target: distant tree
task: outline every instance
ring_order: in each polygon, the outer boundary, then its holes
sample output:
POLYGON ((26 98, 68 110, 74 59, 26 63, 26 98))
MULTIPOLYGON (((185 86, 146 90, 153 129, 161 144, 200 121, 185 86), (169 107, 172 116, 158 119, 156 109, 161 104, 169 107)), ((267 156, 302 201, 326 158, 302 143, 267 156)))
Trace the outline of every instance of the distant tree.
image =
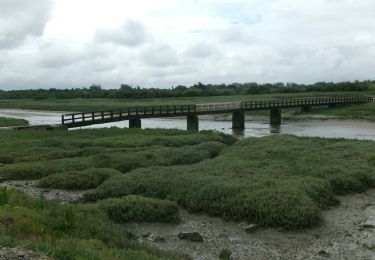
POLYGON ((92 84, 89 88, 90 91, 101 91, 102 90, 102 86, 99 84, 92 84))

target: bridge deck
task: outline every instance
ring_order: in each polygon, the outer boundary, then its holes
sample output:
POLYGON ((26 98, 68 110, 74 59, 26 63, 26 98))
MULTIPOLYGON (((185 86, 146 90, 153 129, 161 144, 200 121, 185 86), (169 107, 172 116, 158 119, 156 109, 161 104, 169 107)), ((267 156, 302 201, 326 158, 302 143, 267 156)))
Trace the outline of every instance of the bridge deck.
POLYGON ((233 102, 228 103, 187 105, 172 105, 156 106, 134 107, 129 108, 105 111, 78 113, 62 115, 62 124, 69 128, 74 127, 86 126, 94 124, 99 124, 119 121, 128 120, 135 117, 142 118, 180 117, 178 116, 199 115, 212 114, 229 113, 237 111, 245 111, 268 110, 275 108, 292 108, 308 106, 321 106, 334 105, 357 104, 371 102, 375 101, 373 97, 333 97, 329 98, 318 98, 296 99, 267 100, 261 101, 233 102))

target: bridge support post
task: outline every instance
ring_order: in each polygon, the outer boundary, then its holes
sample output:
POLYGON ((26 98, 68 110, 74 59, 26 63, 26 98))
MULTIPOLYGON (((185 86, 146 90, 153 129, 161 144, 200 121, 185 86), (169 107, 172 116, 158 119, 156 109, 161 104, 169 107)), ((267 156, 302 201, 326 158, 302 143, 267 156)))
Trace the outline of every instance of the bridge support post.
POLYGON ((304 105, 303 107, 302 105, 301 111, 304 112, 310 112, 312 110, 312 106, 310 105, 304 105))
POLYGON ((245 112, 242 110, 238 110, 232 113, 232 129, 245 129, 245 112))
POLYGON ((281 123, 281 109, 279 108, 271 108, 270 111, 270 124, 273 125, 280 125, 281 123))
POLYGON ((129 118, 129 128, 141 128, 141 119, 138 117, 133 117, 129 118))
POLYGON ((187 130, 190 131, 199 131, 199 119, 197 115, 188 115, 187 118, 187 130))

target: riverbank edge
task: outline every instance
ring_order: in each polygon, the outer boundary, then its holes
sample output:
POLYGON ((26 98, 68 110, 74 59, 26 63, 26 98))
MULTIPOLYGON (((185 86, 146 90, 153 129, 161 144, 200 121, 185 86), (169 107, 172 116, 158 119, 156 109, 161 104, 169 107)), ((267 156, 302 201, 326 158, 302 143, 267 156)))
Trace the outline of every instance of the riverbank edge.
MULTIPOLYGON (((329 120, 333 120, 348 121, 353 120, 360 121, 375 122, 375 116, 373 117, 346 117, 336 116, 314 115, 288 115, 286 116, 282 116, 282 120, 292 121, 294 122, 312 120, 318 120, 322 121, 329 120)), ((230 114, 224 114, 220 115, 203 115, 198 117, 203 120, 224 121, 232 121, 232 119, 230 114)), ((252 116, 250 115, 246 115, 245 117, 245 121, 249 121, 266 122, 268 123, 270 119, 269 116, 263 115, 252 116)))

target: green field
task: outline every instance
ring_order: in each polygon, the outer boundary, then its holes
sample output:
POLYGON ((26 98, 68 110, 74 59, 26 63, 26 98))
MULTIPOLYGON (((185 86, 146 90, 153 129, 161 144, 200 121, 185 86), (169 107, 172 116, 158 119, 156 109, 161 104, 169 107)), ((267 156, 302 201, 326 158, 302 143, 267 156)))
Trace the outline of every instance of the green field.
POLYGON ((325 107, 321 107, 313 108, 310 112, 306 112, 296 111, 295 110, 294 115, 307 114, 322 115, 339 117, 350 118, 365 118, 375 120, 375 102, 370 103, 355 105, 350 105, 338 107, 334 108, 335 109, 325 107))
POLYGON ((29 123, 25 120, 21 119, 8 118, 0 117, 0 127, 18 126, 27 126, 28 124, 29 123))
POLYGON ((44 99, 40 100, 28 99, 0 99, 0 108, 12 108, 57 111, 75 111, 80 112, 105 110, 137 106, 162 105, 200 104, 203 103, 215 103, 239 101, 264 100, 271 99, 288 98, 311 97, 340 96, 352 96, 375 95, 375 91, 368 91, 366 92, 318 92, 275 94, 239 95, 241 96, 223 96, 180 98, 146 99, 44 99))
MULTIPOLYGON (((375 96, 375 91, 368 91, 366 92, 318 92, 275 94, 242 95, 238 96, 217 96, 209 97, 175 98, 145 99, 53 99, 33 100, 35 99, 0 99, 0 108, 11 108, 56 111, 77 112, 82 112, 108 110, 115 109, 138 106, 196 104, 231 102, 240 101, 263 100, 289 98, 321 97, 334 96, 375 96)), ((319 107, 315 107, 309 112, 301 112, 300 109, 284 109, 282 112, 284 117, 291 118, 302 115, 306 116, 313 115, 332 116, 342 118, 360 118, 364 119, 375 120, 375 102, 369 104, 341 106, 335 108, 319 107)), ((268 115, 270 111, 255 111, 246 113, 248 116, 263 117, 268 115)))

